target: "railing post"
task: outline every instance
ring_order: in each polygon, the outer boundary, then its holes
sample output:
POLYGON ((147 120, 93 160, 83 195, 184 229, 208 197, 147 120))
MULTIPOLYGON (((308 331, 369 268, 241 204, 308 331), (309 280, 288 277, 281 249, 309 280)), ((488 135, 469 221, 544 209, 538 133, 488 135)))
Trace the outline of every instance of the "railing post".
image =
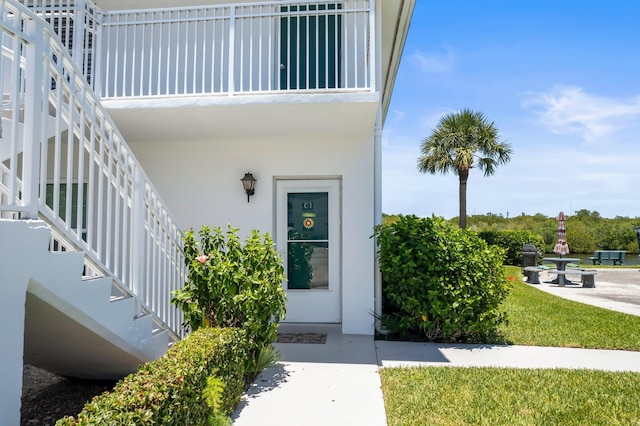
POLYGON ((71 52, 70 52, 75 63, 79 69, 85 72, 83 61, 84 61, 84 50, 86 33, 85 32, 85 0, 76 0, 72 7, 73 7, 73 34, 71 52))
POLYGON ((229 39, 229 59, 228 70, 229 74, 228 79, 228 96, 233 96, 235 88, 234 72, 235 64, 235 32, 236 10, 236 6, 231 6, 230 9, 229 39))
POLYGON ((371 45, 369 48, 370 53, 369 66, 370 77, 369 75, 370 92, 377 92, 379 87, 378 76, 376 71, 378 68, 378 47, 381 46, 381 23, 379 26, 378 15, 376 12, 377 2, 376 0, 369 0, 369 34, 373 34, 373 37, 369 37, 371 45))
POLYGON ((95 24, 92 49, 92 85, 96 94, 101 98, 103 98, 105 94, 103 91, 103 45, 102 41, 103 35, 103 29, 104 13, 96 7, 96 14, 94 24, 95 24))
POLYGON ((28 218, 35 220, 38 216, 39 204, 38 200, 39 188, 40 155, 41 137, 41 116, 43 109, 42 95, 44 80, 43 71, 44 63, 43 59, 44 53, 43 48, 47 32, 37 31, 38 27, 33 20, 26 20, 26 32, 34 41, 26 44, 25 49, 26 65, 24 70, 25 74, 25 94, 23 134, 23 167, 22 198, 23 206, 28 208, 28 218))
MULTIPOLYGON (((147 294, 147 290, 144 282, 145 272, 144 267, 146 262, 141 259, 145 259, 150 253, 145 248, 145 241, 146 237, 145 226, 145 183, 142 172, 139 167, 136 167, 134 179, 135 179, 135 188, 132 223, 132 249, 129 256, 128 262, 130 262, 132 274, 130 288, 137 301, 141 300, 146 304, 147 294)), ((141 304, 136 305, 136 312, 138 315, 142 313, 141 304)))

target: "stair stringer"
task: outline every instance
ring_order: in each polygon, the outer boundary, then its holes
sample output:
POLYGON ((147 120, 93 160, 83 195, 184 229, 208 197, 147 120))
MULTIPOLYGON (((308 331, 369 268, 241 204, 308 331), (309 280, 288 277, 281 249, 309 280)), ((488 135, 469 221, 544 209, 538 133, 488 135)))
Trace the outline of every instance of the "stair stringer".
MULTIPOLYGON (((134 371, 142 364, 156 359, 166 352, 169 344, 168 332, 153 333, 155 324, 150 314, 136 318, 136 300, 132 297, 111 301, 112 278, 81 279, 85 255, 81 252, 64 252, 52 253, 47 250, 33 250, 30 263, 37 266, 30 271, 25 304, 24 362, 40 367, 57 374, 73 377, 98 379, 119 378, 134 371)), ((40 221, 37 229, 25 228, 24 232, 31 233, 37 232, 37 238, 28 238, 33 246, 48 247, 51 230, 47 227, 44 233, 40 221)))

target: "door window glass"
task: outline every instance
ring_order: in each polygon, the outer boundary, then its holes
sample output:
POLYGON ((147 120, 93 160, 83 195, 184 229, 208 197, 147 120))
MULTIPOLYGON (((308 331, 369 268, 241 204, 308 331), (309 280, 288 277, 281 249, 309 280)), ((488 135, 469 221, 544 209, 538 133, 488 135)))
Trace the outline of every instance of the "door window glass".
POLYGON ((288 289, 329 289, 329 219, 328 192, 307 192, 303 193, 287 193, 287 257, 288 289))

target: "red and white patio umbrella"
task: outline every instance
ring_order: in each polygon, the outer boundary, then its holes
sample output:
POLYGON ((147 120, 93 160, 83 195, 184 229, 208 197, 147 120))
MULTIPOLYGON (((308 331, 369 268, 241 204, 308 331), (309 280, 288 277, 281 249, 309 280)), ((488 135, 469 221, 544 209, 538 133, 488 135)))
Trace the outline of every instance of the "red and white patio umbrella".
POLYGON ((569 249, 566 240, 566 233, 565 216, 563 212, 560 212, 557 218, 558 224, 557 233, 558 231, 558 238, 553 250, 555 253, 561 256, 569 254, 569 249))

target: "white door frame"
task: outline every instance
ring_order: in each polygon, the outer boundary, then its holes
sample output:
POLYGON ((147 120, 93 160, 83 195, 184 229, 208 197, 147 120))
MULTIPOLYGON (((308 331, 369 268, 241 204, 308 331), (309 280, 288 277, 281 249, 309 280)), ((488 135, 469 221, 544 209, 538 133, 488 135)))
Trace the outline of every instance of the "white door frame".
POLYGON ((328 220, 329 224, 328 253, 328 289, 288 289, 287 281, 283 282, 283 287, 287 294, 287 313, 285 322, 304 323, 340 323, 342 319, 342 288, 341 277, 342 273, 341 262, 342 256, 341 231, 341 182, 339 178, 329 177, 325 178, 275 178, 275 215, 276 221, 275 232, 277 249, 284 260, 285 274, 287 270, 288 255, 288 210, 287 205, 289 193, 328 192, 328 220))

